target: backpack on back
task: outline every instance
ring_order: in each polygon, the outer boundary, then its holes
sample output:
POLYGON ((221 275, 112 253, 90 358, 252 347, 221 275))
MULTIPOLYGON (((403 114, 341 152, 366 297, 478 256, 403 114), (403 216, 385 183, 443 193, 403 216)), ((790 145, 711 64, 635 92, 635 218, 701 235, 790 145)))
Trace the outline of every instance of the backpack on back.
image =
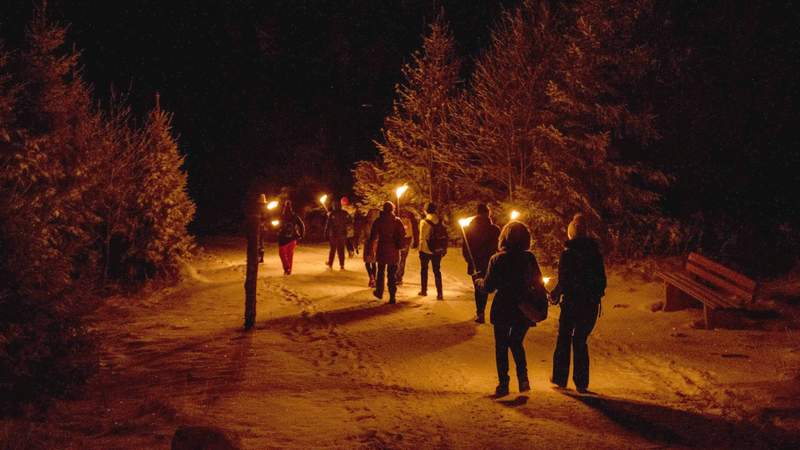
POLYGON ((431 232, 428 241, 428 247, 434 255, 444 256, 447 252, 449 242, 449 238, 446 227, 444 225, 441 220, 439 222, 435 223, 427 219, 424 220, 431 226, 431 232))
POLYGON ((278 234, 279 239, 289 241, 299 238, 299 233, 297 229, 297 226, 294 220, 287 220, 282 222, 278 234))

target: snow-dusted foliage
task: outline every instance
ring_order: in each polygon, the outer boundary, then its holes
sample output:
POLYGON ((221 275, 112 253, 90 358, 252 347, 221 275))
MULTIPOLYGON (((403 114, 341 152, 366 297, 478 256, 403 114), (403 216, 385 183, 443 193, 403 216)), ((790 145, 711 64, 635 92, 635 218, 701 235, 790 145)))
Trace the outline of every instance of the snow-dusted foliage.
POLYGON ((66 28, 51 24, 40 10, 28 28, 23 48, 15 51, 0 50, 0 238, 0 392, 0 409, 64 393, 97 370, 94 341, 87 329, 86 318, 100 289, 111 280, 127 284, 148 277, 173 273, 177 256, 186 252, 191 240, 185 229, 195 209, 185 192, 186 176, 181 170, 182 159, 170 133, 168 116, 160 111, 154 112, 142 130, 133 127, 128 109, 118 104, 105 113, 96 108, 90 88, 83 82, 78 64, 79 54, 65 45, 66 28))
POLYGON ((405 202, 419 206, 425 201, 445 202, 453 199, 452 183, 458 175, 449 138, 445 124, 449 117, 449 104, 458 93, 460 62, 455 53, 454 39, 441 15, 439 15, 424 38, 422 49, 412 55, 412 61, 403 67, 404 83, 396 86, 396 97, 391 114, 386 119, 381 139, 375 143, 380 153, 380 162, 360 162, 355 169, 355 190, 367 205, 375 207, 392 196, 393 189, 406 182, 411 189, 405 202))
POLYGON ((171 132, 171 116, 163 111, 157 106, 149 115, 142 134, 143 142, 138 147, 138 153, 133 165, 133 185, 137 189, 130 201, 131 213, 130 219, 133 223, 128 255, 138 269, 144 271, 140 275, 151 277, 156 275, 171 276, 176 274, 178 258, 189 255, 194 240, 186 231, 195 211, 195 206, 187 192, 187 175, 181 169, 184 160, 178 149, 177 143, 171 132))
POLYGON ((548 1, 526 0, 517 9, 505 11, 493 30, 489 47, 477 60, 466 90, 457 92, 457 67, 445 65, 432 49, 454 48, 452 38, 437 31, 447 28, 438 21, 424 42, 423 51, 404 71, 406 84, 398 88, 395 109, 386 122, 383 141, 377 144, 381 157, 377 162, 362 162, 355 171, 358 194, 374 203, 400 180, 411 180, 426 199, 463 204, 479 200, 497 204, 499 210, 519 209, 524 212, 522 219, 529 224, 545 257, 556 257, 565 238, 565 227, 574 213, 581 211, 596 224, 595 229, 616 252, 627 252, 620 237, 648 227, 657 216, 658 190, 667 183, 666 176, 625 158, 625 146, 644 146, 658 137, 648 103, 633 96, 636 84, 653 71, 649 50, 637 32, 640 18, 649 14, 650 2, 586 1, 551 7, 548 1), (441 78, 447 66, 451 90, 423 88, 441 78), (424 186, 430 172, 436 173, 431 186, 424 186))

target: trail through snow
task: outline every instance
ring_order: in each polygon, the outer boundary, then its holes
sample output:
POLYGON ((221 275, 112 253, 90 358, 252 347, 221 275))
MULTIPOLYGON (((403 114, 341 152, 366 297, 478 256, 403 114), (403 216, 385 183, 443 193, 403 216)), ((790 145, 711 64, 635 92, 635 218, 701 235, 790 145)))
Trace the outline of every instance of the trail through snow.
POLYGON ((496 383, 492 327, 474 323, 474 304, 465 266, 457 250, 451 250, 443 263, 445 301, 419 297, 418 259, 412 250, 397 306, 373 299, 360 258, 348 259, 346 272, 325 270, 326 247, 300 245, 293 275, 284 277, 274 248, 269 248, 266 263, 259 268, 257 329, 242 333, 244 264, 244 243, 237 239, 213 239, 192 263, 194 273, 179 285, 143 299, 113 299, 98 313, 98 330, 105 336, 100 374, 91 382, 84 398, 60 403, 51 417, 79 448, 167 448, 176 427, 181 424, 214 425, 237 433, 245 448, 445 448, 666 448, 790 447, 798 445, 800 348, 795 331, 699 330, 690 326, 700 312, 651 313, 650 305, 662 297, 661 285, 611 276, 602 316, 590 340, 591 389, 596 395, 580 396, 573 389, 555 390, 547 383, 558 318, 556 307, 545 322, 531 329, 525 341, 532 391, 524 395, 517 394, 512 362, 512 394, 499 400, 490 397, 496 383))

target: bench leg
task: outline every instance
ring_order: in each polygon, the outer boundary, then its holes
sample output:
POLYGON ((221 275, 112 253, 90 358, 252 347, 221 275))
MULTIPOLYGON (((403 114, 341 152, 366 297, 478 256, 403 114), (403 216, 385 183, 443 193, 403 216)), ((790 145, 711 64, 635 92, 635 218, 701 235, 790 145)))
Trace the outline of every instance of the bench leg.
POLYGON ((665 301, 661 311, 668 312, 689 308, 694 303, 692 298, 674 286, 664 282, 665 301))
POLYGON ((709 330, 714 328, 713 327, 714 323, 712 321, 714 314, 714 310, 707 305, 705 303, 703 306, 704 321, 705 323, 705 329, 709 330))

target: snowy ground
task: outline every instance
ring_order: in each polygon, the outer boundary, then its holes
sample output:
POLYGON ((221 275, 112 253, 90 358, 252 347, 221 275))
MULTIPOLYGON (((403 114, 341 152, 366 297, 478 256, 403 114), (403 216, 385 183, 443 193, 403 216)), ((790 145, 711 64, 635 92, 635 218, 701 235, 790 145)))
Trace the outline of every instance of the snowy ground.
POLYGON ((397 306, 374 300, 360 259, 349 260, 347 271, 327 271, 323 263, 328 251, 320 246, 299 246, 294 274, 284 278, 274 247, 259 272, 257 328, 252 333, 241 332, 243 317, 244 242, 236 239, 214 239, 192 263, 196 271, 180 285, 144 299, 114 299, 100 311, 100 331, 106 335, 100 375, 92 381, 84 399, 60 403, 51 414, 55 439, 65 448, 168 448, 175 429, 180 424, 214 425, 237 433, 245 448, 666 448, 797 447, 800 440, 800 330, 772 326, 767 330, 701 330, 690 325, 700 317, 699 310, 651 313, 651 306, 662 299, 661 284, 611 276, 602 315, 590 340, 592 395, 580 396, 573 389, 553 390, 547 382, 559 310, 552 308, 550 318, 529 332, 525 342, 533 391, 519 396, 512 374, 512 394, 502 399, 491 398, 496 381, 491 325, 475 325, 471 290, 459 252, 453 249, 443 264, 446 301, 418 297, 418 260, 413 250, 397 306))

